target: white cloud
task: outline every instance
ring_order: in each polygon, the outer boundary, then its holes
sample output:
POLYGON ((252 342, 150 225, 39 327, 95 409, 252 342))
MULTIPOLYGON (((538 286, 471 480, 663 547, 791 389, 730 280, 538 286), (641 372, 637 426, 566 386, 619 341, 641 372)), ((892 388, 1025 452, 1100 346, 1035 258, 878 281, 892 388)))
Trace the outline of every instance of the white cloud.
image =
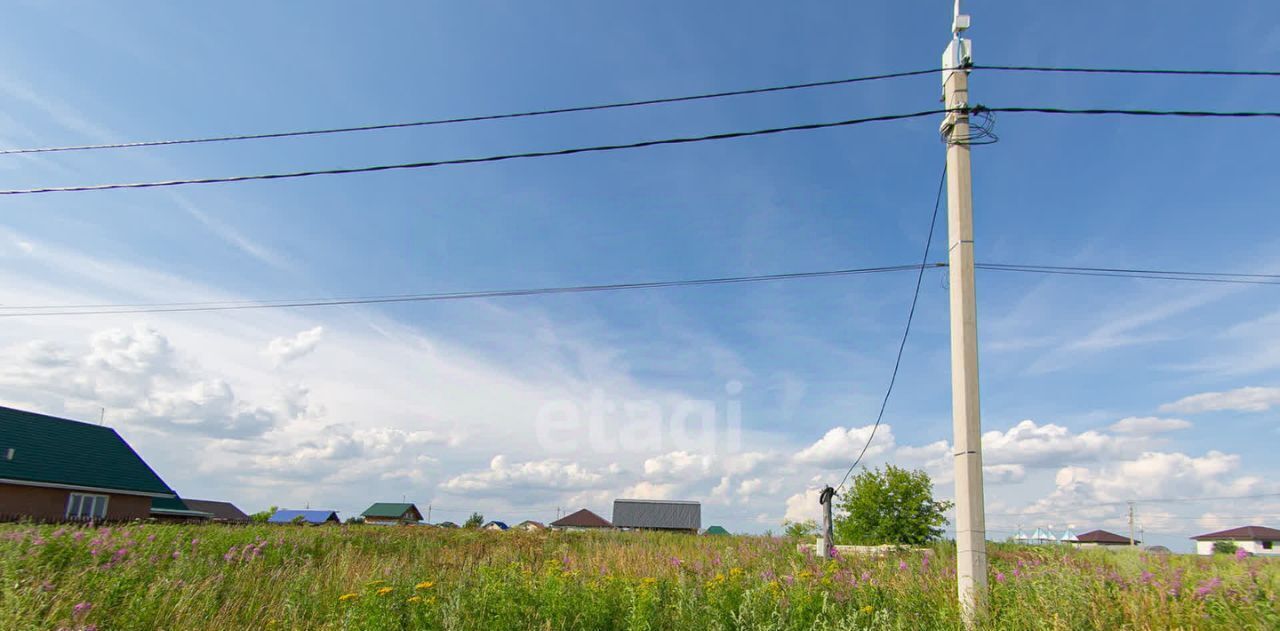
POLYGON ((278 337, 270 341, 264 353, 270 357, 277 366, 296 360, 314 351, 319 344, 324 334, 324 326, 317 326, 302 331, 291 337, 278 337))
POLYGON ((1224 392, 1209 392, 1188 396, 1171 403, 1160 406, 1160 412, 1190 414, 1218 411, 1239 411, 1256 412, 1267 411, 1273 406, 1280 406, 1280 387, 1244 387, 1224 392))
POLYGON ((984 465, 983 469, 985 482, 993 484, 1008 484, 1020 482, 1024 480, 1026 476, 1026 471, 1024 466, 1016 464, 1002 464, 998 465, 984 465))
POLYGON ((896 444, 891 426, 883 423, 876 431, 872 440, 873 425, 854 428, 836 427, 830 430, 821 438, 795 455, 796 462, 824 467, 849 466, 871 439, 871 444, 867 448, 864 460, 886 453, 896 444))
POLYGON ((1192 426, 1190 422, 1180 419, 1153 417, 1126 417, 1111 425, 1109 429, 1115 432, 1139 435, 1152 435, 1172 431, 1188 429, 1192 426))
POLYGON ((457 494, 491 493, 508 494, 534 490, 574 491, 599 487, 607 480, 604 472, 591 470, 577 463, 554 459, 531 461, 515 464, 509 464, 506 457, 502 454, 493 457, 487 470, 462 474, 454 477, 440 485, 443 490, 457 494))
POLYGON ((803 492, 795 494, 787 498, 784 520, 796 522, 807 520, 817 521, 821 519, 821 507, 818 501, 821 489, 817 488, 810 488, 803 492))
POLYGON ((1005 432, 995 431, 983 433, 983 456, 985 464, 1018 464, 1037 467, 1056 466, 1069 461, 1076 462, 1089 461, 1108 456, 1122 456, 1140 444, 1137 438, 1125 438, 1108 435, 1092 430, 1076 434, 1066 427, 1050 423, 1040 425, 1031 420, 1023 420, 1005 432))

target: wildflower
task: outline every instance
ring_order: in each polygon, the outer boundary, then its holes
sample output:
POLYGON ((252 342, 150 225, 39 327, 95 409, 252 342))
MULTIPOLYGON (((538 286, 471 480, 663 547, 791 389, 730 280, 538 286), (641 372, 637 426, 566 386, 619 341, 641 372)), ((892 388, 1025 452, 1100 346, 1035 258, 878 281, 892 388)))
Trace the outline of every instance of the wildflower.
POLYGON ((874 612, 874 608, 870 605, 868 604, 869 605, 864 605, 861 609, 862 613, 870 614, 874 612))
POLYGON ((174 552, 173 550, 171 557, 176 560, 177 559, 181 556, 179 551, 175 550, 174 552))
POLYGON ((388 594, 392 592, 394 588, 389 586, 387 587, 378 588, 377 593, 380 597, 388 594))
POLYGON ((358 597, 358 594, 354 593, 348 593, 340 596, 338 600, 343 602, 347 601, 352 600, 358 597))
POLYGON ((738 567, 734 567, 729 570, 729 576, 736 578, 742 574, 742 569, 738 567))
POLYGON ((74 618, 79 619, 88 614, 93 606, 90 602, 84 601, 74 605, 72 614, 74 618))
POLYGON ((129 551, 127 548, 121 548, 115 552, 113 556, 113 561, 116 562, 123 560, 127 555, 129 551))
POLYGON ((150 535, 148 535, 147 540, 149 542, 154 542, 156 538, 154 534, 150 535))
POLYGON ((369 582, 368 585, 372 587, 386 583, 386 581, 381 579, 377 579, 369 582))
POLYGON ((1221 585, 1222 579, 1218 577, 1214 577, 1198 586, 1194 593, 1197 598, 1203 598, 1212 592, 1213 590, 1221 585))
POLYGON ((908 565, 905 560, 899 562, 899 571, 904 571, 908 570, 908 565))
POLYGON ((422 601, 422 597, 416 595, 409 597, 407 600, 408 603, 418 603, 422 601))
POLYGON ((678 568, 683 564, 682 560, 676 557, 671 557, 670 560, 671 565, 678 568))
POLYGON ((1235 557, 1238 561, 1242 561, 1246 559, 1250 554, 1243 548, 1238 548, 1235 553, 1235 557))
POLYGON ((644 577, 641 581, 642 586, 650 587, 657 583, 657 579, 652 577, 644 577))
POLYGON ((424 590, 429 589, 434 586, 434 581, 423 581, 415 584, 415 589, 420 590, 424 590))
POLYGON ((1140 574, 1140 582, 1143 584, 1149 584, 1152 582, 1154 575, 1152 572, 1145 570, 1140 574))
POLYGON ((1002 572, 997 572, 995 578, 998 583, 1004 583, 1006 580, 1006 575, 1002 572))
POLYGON ((47 580, 44 580, 41 586, 41 590, 45 592, 52 592, 55 588, 54 584, 47 580))

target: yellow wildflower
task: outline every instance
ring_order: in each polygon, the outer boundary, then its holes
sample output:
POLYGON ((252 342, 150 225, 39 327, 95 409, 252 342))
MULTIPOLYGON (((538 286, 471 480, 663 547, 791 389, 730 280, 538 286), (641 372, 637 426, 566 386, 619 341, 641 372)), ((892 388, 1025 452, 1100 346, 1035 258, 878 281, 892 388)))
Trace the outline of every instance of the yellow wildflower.
POLYGON ((422 600, 420 596, 414 596, 408 597, 407 602, 412 603, 418 603, 422 600))
POLYGON ((642 586, 652 586, 657 583, 657 579, 652 577, 645 577, 641 579, 642 586))
POLYGON ((734 567, 729 570, 730 577, 736 577, 742 575, 742 569, 738 567, 734 567))
POLYGON ((376 586, 381 584, 386 583, 386 581, 381 579, 371 581, 367 584, 370 586, 376 586))
POLYGON ((377 590, 377 594, 381 596, 388 594, 393 591, 393 587, 382 587, 377 590))
POLYGON ((348 593, 340 596, 339 599, 341 601, 348 601, 357 598, 359 594, 353 593, 348 593))
POLYGON ((862 612, 867 614, 871 614, 874 610, 872 606, 868 604, 869 605, 864 605, 861 609, 862 612))
POLYGON ((415 589, 422 590, 429 589, 434 586, 434 581, 423 581, 415 584, 415 589))

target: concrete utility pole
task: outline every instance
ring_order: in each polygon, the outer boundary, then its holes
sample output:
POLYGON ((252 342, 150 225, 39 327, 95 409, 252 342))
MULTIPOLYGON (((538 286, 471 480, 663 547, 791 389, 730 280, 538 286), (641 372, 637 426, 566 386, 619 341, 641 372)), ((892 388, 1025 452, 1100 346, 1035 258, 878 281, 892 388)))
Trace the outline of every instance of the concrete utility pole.
POLYGON ((953 18, 953 37, 943 56, 944 105, 949 111, 940 128, 947 142, 948 225, 953 416, 958 595, 962 616, 970 627, 986 608, 987 567, 979 395, 977 338, 969 132, 967 68, 972 65, 970 41, 959 36, 969 27, 970 17, 960 13, 960 1, 956 0, 953 18))
POLYGON ((820 493, 820 502, 822 509, 822 523, 820 537, 820 548, 818 551, 819 556, 823 558, 827 558, 834 546, 832 512, 832 504, 835 493, 834 489, 828 485, 820 493))

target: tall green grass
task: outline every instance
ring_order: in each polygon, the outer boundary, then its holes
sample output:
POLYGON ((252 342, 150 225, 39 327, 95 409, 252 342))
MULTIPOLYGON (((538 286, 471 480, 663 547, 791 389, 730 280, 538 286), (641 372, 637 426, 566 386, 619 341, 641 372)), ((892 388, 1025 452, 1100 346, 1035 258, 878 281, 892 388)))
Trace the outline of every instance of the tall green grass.
MULTIPOLYGON (((703 537, 641 533, 537 533, 440 530, 416 527, 354 527, 129 525, 94 528, 0 525, 0 630, 120 629, 960 629, 955 593, 953 551, 947 547, 871 558, 816 559, 786 540, 751 537, 703 537)), ((1280 563, 1260 558, 1210 558, 995 545, 992 551, 990 608, 982 629, 1280 629, 1280 563)))

